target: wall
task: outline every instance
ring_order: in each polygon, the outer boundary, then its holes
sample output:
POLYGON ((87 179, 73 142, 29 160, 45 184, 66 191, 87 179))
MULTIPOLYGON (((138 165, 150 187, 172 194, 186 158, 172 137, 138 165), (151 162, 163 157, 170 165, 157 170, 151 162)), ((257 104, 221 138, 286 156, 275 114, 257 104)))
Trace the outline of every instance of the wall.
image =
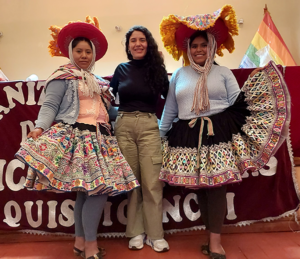
POLYGON ((230 68, 237 68, 245 53, 263 17, 263 7, 267 4, 273 20, 296 61, 300 66, 300 32, 299 28, 300 20, 300 0, 250 0, 231 0, 230 3, 224 0, 205 1, 201 0, 129 0, 125 1, 117 0, 91 0, 87 1, 55 0, 50 1, 38 0, 0 0, 0 31, 4 33, 0 40, 0 67, 10 80, 24 79, 34 72, 41 79, 45 79, 60 65, 68 61, 65 57, 50 57, 47 50, 48 42, 51 38, 49 29, 49 25, 57 25, 61 26, 72 20, 84 20, 86 15, 91 15, 99 18, 101 28, 109 41, 109 48, 105 57, 97 63, 95 73, 103 76, 112 74, 116 66, 121 62, 125 62, 126 58, 122 41, 126 32, 131 26, 139 24, 145 26, 152 32, 164 54, 168 72, 172 72, 182 64, 175 61, 164 50, 160 40, 159 25, 163 17, 172 14, 188 15, 192 14, 211 13, 228 3, 234 6, 238 19, 243 17, 244 23, 240 28, 240 35, 235 37, 236 49, 234 53, 230 55, 225 51, 224 57, 217 58, 217 62, 230 68), (122 26, 121 32, 115 30, 115 26, 122 26))

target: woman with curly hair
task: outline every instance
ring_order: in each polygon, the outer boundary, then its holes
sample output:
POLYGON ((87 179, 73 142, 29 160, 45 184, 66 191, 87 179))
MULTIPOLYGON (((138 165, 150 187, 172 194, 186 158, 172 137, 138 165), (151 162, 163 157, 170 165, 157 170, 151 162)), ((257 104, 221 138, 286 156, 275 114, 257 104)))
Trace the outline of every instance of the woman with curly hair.
POLYGON ((155 114, 160 95, 166 96, 168 91, 169 83, 163 59, 158 50, 158 46, 149 30, 142 26, 134 26, 126 33, 126 51, 129 62, 119 64, 110 83, 114 94, 118 93, 120 104, 117 118, 115 124, 115 133, 119 143, 121 150, 133 171, 141 186, 128 195, 127 220, 126 236, 130 238, 129 245, 129 249, 142 249, 145 243, 150 246, 157 252, 169 251, 169 246, 165 239, 162 224, 162 205, 163 185, 158 179, 162 162, 162 158, 161 143, 156 115, 155 114))

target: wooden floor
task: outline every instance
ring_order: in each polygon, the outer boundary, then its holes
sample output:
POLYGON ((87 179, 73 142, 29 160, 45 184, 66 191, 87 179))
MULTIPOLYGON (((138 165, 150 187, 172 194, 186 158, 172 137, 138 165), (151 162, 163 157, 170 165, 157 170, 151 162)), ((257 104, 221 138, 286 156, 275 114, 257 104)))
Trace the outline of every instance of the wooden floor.
MULTIPOLYGON (((224 234, 222 239, 224 248, 227 254, 228 259, 300 259, 300 232, 272 232, 267 233, 224 234)), ((151 259, 191 259, 209 258, 200 252, 200 244, 204 241, 205 237, 202 233, 197 233, 190 232, 183 234, 165 235, 170 245, 170 251, 165 253, 156 253, 151 248, 146 245, 142 250, 136 251, 132 251, 127 248, 128 242, 127 238, 119 238, 99 239, 99 245, 105 248, 107 253, 104 259, 116 259, 120 258, 125 259, 151 259)), ((70 237, 36 236, 32 239, 32 235, 20 234, 12 236, 1 234, 0 239, 0 258, 15 259, 19 258, 28 259, 59 259, 57 258, 69 259, 76 258, 72 253, 73 241, 70 237)))

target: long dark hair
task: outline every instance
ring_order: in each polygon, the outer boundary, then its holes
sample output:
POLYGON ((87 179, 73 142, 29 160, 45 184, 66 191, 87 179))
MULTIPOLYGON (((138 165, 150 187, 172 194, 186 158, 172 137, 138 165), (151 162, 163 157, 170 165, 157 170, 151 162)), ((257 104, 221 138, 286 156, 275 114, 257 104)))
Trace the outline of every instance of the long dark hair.
POLYGON ((142 26, 132 26, 126 34, 126 53, 129 60, 133 60, 133 56, 128 52, 129 40, 131 36, 134 31, 140 31, 145 35, 147 43, 147 52, 144 58, 145 62, 144 66, 146 69, 145 82, 152 90, 155 94, 164 92, 166 76, 166 71, 163 58, 158 50, 158 46, 151 33, 148 29, 142 26))
MULTIPOLYGON (((208 39, 207 32, 205 31, 196 31, 195 34, 194 32, 190 38, 190 43, 189 41, 190 48, 192 43, 195 39, 195 38, 200 37, 204 38, 208 43, 208 39)), ((216 63, 216 61, 215 60, 213 63, 213 64, 218 65, 220 64, 216 63)))

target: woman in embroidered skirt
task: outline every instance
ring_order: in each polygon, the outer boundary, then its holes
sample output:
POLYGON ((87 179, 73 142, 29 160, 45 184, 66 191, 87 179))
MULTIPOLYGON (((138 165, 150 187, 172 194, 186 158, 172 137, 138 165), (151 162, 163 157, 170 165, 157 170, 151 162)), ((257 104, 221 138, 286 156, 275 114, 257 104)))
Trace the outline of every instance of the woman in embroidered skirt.
POLYGON ((222 49, 227 48, 231 53, 234 49, 233 35, 237 35, 237 25, 234 10, 228 5, 210 15, 197 15, 193 17, 184 17, 171 15, 163 20, 161 24, 161 35, 167 49, 176 60, 183 54, 185 66, 175 71, 172 76, 165 106, 160 125, 161 136, 167 135, 163 142, 163 163, 160 175, 160 179, 172 185, 184 186, 188 188, 196 189, 201 216, 206 228, 208 236, 207 242, 201 246, 202 252, 214 259, 222 259, 226 258, 224 249, 221 244, 221 230, 226 211, 226 188, 228 184, 241 182, 243 173, 248 170, 255 171, 263 167, 280 146, 287 135, 289 122, 289 93, 281 75, 273 63, 269 63, 264 69, 258 68, 253 71, 241 90, 233 74, 228 68, 217 65, 214 61, 215 53, 222 55, 222 49), (179 121, 174 124, 173 121, 178 115, 179 121))
POLYGON ((139 185, 131 169, 119 149, 116 138, 112 135, 108 113, 110 102, 113 97, 109 89, 109 83, 101 78, 96 78, 91 72, 94 67, 95 62, 105 55, 107 48, 107 42, 105 37, 99 29, 97 17, 92 18, 88 16, 85 22, 72 22, 61 29, 56 26, 51 27, 53 39, 49 46, 50 52, 53 56, 61 55, 69 58, 71 62, 58 68, 48 79, 45 86, 46 92, 45 102, 42 106, 37 119, 35 129, 28 134, 28 138, 17 153, 16 157, 30 166, 30 171, 27 176, 25 187, 36 190, 46 190, 58 192, 65 192, 78 191, 75 205, 75 236, 74 254, 90 259, 103 257, 105 250, 97 247, 97 231, 99 223, 107 197, 130 191, 139 185), (51 126, 54 120, 56 125, 51 126))

